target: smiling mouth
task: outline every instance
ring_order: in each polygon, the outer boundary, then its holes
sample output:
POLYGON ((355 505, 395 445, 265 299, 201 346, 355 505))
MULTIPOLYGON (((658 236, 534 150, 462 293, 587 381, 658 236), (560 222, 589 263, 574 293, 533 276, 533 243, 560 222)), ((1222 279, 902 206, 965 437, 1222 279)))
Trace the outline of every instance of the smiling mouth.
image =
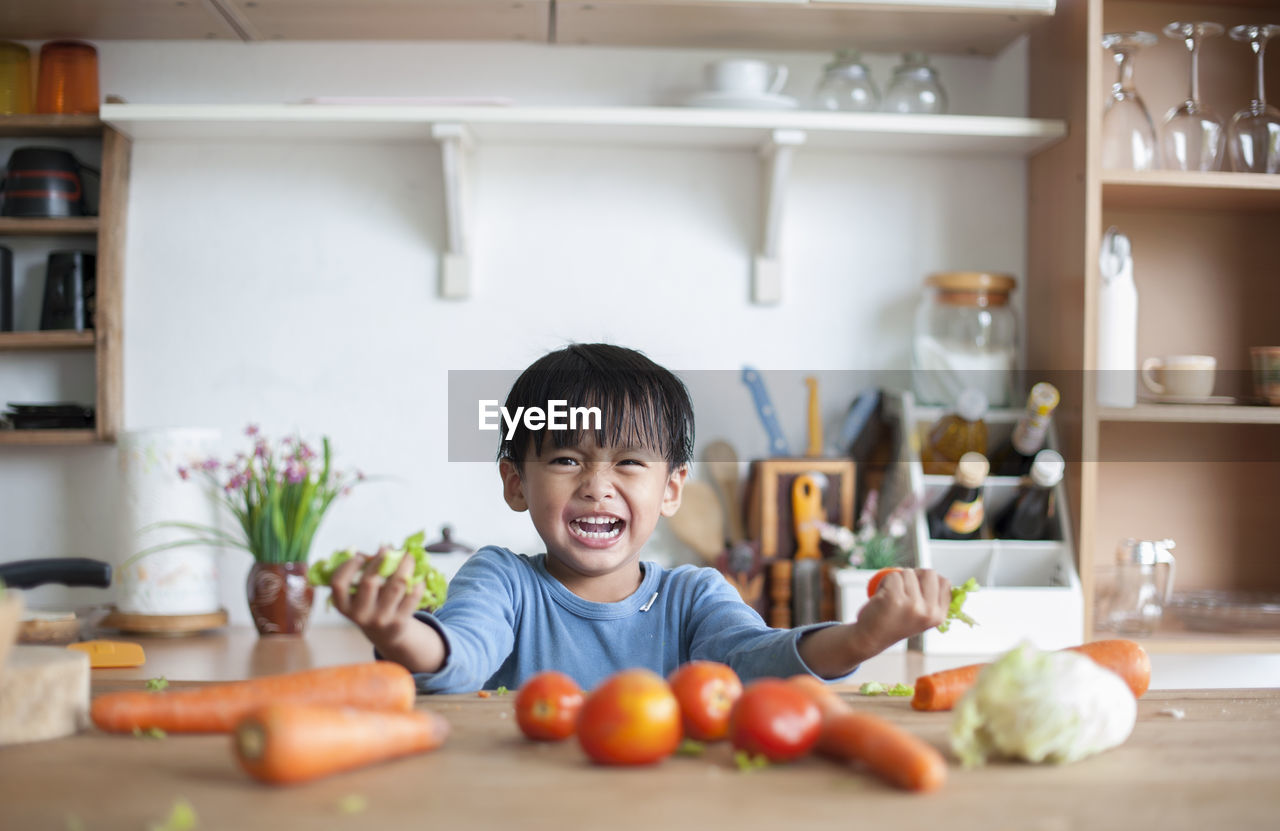
POLYGON ((618 537, 622 532, 626 521, 612 517, 597 516, 593 517, 581 517, 573 520, 568 524, 572 533, 581 538, 592 540, 609 540, 618 537))

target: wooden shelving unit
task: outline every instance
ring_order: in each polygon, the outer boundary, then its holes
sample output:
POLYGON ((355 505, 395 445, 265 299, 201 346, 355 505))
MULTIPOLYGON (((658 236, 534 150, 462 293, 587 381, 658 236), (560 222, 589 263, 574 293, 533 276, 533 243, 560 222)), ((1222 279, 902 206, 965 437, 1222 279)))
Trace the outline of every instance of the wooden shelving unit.
MULTIPOLYGON (((1084 369, 1078 395, 1060 407, 1059 424, 1074 426, 1062 436, 1068 449, 1070 492, 1078 522, 1080 575, 1085 594, 1085 638, 1110 636, 1095 627, 1096 605, 1120 537, 1171 538, 1178 542, 1176 589, 1247 590, 1280 593, 1280 566, 1269 556, 1274 494, 1280 478, 1280 407, 1140 404, 1128 409, 1099 407, 1092 370, 1096 369, 1098 257, 1103 232, 1113 225, 1132 239, 1139 300, 1138 358, 1179 353, 1211 354, 1217 358, 1221 385, 1248 379, 1250 346, 1280 343, 1273 237, 1280 218, 1280 177, 1227 171, 1208 172, 1103 170, 1101 166, 1102 116, 1116 69, 1100 42, 1103 32, 1141 30, 1160 33, 1165 24, 1189 14, 1227 26, 1269 21, 1277 3, 1235 0, 1218 4, 1132 0, 1081 0, 1061 3, 1052 22, 1032 33, 1030 49, 1032 116, 1065 119, 1073 126, 1068 138, 1031 158, 1029 183, 1028 366, 1084 369), (1084 71, 1063 73, 1063 65, 1079 66, 1084 71)), ((1201 54, 1201 99, 1227 122, 1252 91, 1253 60, 1246 45, 1221 37, 1207 40, 1201 54)), ((1190 61, 1182 44, 1159 34, 1159 43, 1136 54, 1135 83, 1156 125, 1186 94, 1190 61)), ((1280 632, 1185 632, 1167 609, 1165 628, 1142 643, 1152 652, 1280 653, 1280 632)), ((1280 63, 1270 61, 1267 85, 1280 84, 1280 63)), ((1218 389, 1222 394, 1248 395, 1248 389, 1218 389)))
POLYGON ((27 140, 98 137, 102 140, 100 197, 97 216, 58 218, 0 217, 0 237, 38 237, 90 236, 96 239, 96 273, 95 330, 82 332, 60 331, 28 331, 0 333, 0 361, 10 354, 49 351, 87 351, 93 353, 95 385, 95 429, 85 430, 0 430, 0 446, 38 446, 79 445, 114 441, 120 428, 122 399, 122 355, 121 328, 123 288, 124 235, 131 141, 96 116, 37 115, 0 115, 0 137, 27 140))

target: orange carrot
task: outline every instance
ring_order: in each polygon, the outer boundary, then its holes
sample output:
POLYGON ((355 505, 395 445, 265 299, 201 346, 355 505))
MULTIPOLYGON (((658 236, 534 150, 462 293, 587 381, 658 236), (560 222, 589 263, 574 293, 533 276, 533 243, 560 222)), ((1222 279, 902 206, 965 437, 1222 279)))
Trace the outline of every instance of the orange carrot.
POLYGON ((91 719, 100 729, 110 732, 130 732, 136 729, 158 728, 173 733, 229 733, 243 716, 262 706, 273 703, 298 703, 356 707, 374 710, 408 711, 412 709, 416 687, 408 670, 393 662, 379 661, 317 669, 238 682, 159 692, 133 691, 99 695, 91 704, 91 719))
POLYGON ((238 722, 233 739, 233 752, 241 766, 253 777, 265 783, 279 785, 309 781, 335 773, 402 756, 434 750, 443 744, 449 732, 449 724, 443 717, 428 711, 386 712, 301 704, 272 704, 255 711, 238 722))
POLYGON ((1136 698, 1140 698, 1147 690, 1150 682, 1151 666, 1149 657, 1141 645, 1129 639, 1112 639, 1091 642, 1069 649, 1088 656, 1100 665, 1109 669, 1118 674, 1126 683, 1136 698))
MULTIPOLYGON (((1087 656, 1100 665, 1118 674, 1127 684, 1135 697, 1141 697, 1149 687, 1151 666, 1148 655, 1140 644, 1125 638, 1092 642, 1068 649, 1087 656)), ((912 706, 915 710, 932 711, 950 710, 964 693, 975 684, 979 673, 986 664, 973 664, 922 676, 916 680, 912 706)))
POLYGON ((829 715, 824 722, 818 745, 819 753, 843 761, 860 762, 876 774, 897 787, 914 791, 933 791, 946 782, 947 768, 945 760, 939 751, 911 733, 880 717, 850 709, 829 715))
POLYGON ((881 582, 890 574, 896 572, 901 572, 904 570, 899 567, 887 567, 876 572, 868 582, 867 587, 867 594, 869 598, 874 596, 881 582))

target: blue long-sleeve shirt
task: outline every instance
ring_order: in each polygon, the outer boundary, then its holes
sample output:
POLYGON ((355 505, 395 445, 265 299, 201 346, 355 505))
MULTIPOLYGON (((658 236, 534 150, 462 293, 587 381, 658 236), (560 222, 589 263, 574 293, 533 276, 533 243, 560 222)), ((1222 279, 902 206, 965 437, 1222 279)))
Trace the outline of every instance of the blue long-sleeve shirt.
POLYGON ((554 668, 574 678, 583 689, 592 689, 599 681, 624 668, 645 667, 665 676, 684 662, 697 659, 717 661, 730 665, 745 682, 758 677, 812 674, 798 653, 797 642, 804 633, 827 624, 783 630, 770 628, 717 570, 686 565, 667 570, 652 562, 642 562, 643 579, 639 588, 626 599, 608 604, 580 599, 546 571, 545 555, 518 555, 504 548, 485 547, 469 558, 450 583, 447 601, 435 615, 419 611, 418 618, 438 630, 447 646, 445 664, 438 672, 414 674, 420 693, 459 693, 504 686, 515 689, 536 672, 554 668))

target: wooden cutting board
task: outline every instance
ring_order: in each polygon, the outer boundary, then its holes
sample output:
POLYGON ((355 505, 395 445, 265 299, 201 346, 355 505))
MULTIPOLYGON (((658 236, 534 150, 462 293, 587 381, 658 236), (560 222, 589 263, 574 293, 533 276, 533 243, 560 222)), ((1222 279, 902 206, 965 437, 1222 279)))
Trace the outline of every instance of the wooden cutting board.
POLYGON ((52 646, 17 646, 10 653, 0 675, 0 745, 39 741, 72 735, 87 726, 90 692, 90 656, 80 652, 52 646))

